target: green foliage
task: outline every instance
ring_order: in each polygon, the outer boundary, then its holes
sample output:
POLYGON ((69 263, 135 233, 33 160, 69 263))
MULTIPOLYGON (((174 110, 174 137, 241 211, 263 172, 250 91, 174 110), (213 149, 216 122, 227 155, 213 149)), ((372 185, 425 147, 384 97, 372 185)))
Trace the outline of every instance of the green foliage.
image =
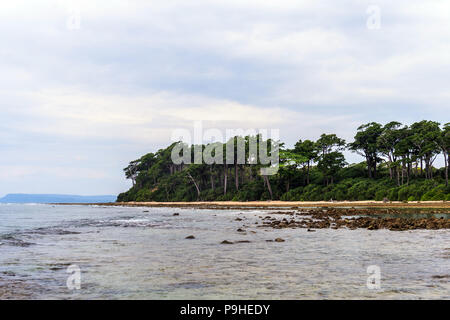
MULTIPOLYGON (((297 201, 361 200, 419 201, 436 200, 450 200, 450 189, 447 182, 448 172, 447 167, 439 169, 433 168, 433 160, 441 153, 447 164, 450 140, 450 124, 445 124, 441 130, 438 123, 426 120, 407 126, 394 121, 384 125, 372 122, 359 127, 354 141, 346 145, 345 141, 334 134, 322 134, 317 141, 299 140, 292 149, 286 149, 280 144, 280 164, 277 174, 270 176, 260 176, 260 169, 268 166, 261 163, 259 156, 250 153, 249 142, 254 140, 260 143, 268 143, 267 151, 274 150, 275 146, 271 140, 263 141, 261 136, 231 138, 229 142, 241 143, 246 151, 246 164, 239 162, 235 151, 232 163, 225 164, 217 163, 209 165, 205 164, 173 163, 171 157, 176 147, 175 143, 154 153, 149 153, 138 159, 133 161, 124 169, 125 177, 131 180, 133 185, 128 191, 120 194, 116 201, 239 201, 272 200, 297 201), (365 156, 365 162, 347 165, 342 152, 346 147, 365 156), (256 161, 249 165, 251 157, 256 157, 256 161)), ((203 150, 210 150, 213 157, 225 158, 226 144, 216 143, 199 147, 203 150)), ((193 146, 186 146, 186 150, 179 151, 193 156, 193 146)), ((261 147, 258 143, 258 155, 261 147)))

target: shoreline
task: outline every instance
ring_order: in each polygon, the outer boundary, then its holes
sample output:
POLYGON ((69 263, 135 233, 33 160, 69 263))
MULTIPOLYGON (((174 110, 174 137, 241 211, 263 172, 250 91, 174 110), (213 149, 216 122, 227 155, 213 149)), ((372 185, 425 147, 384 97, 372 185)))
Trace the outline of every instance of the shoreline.
POLYGON ((299 208, 350 208, 354 207, 365 208, 379 208, 414 209, 418 208, 429 209, 450 209, 450 202, 440 201, 422 201, 424 202, 412 201, 407 203, 398 201, 389 202, 377 201, 318 201, 314 202, 298 201, 250 201, 246 202, 234 201, 197 201, 195 202, 125 202, 103 203, 59 203, 56 205, 86 205, 109 206, 144 207, 162 207, 185 208, 212 209, 234 209, 257 208, 265 209, 268 208, 290 208, 294 209, 299 208))

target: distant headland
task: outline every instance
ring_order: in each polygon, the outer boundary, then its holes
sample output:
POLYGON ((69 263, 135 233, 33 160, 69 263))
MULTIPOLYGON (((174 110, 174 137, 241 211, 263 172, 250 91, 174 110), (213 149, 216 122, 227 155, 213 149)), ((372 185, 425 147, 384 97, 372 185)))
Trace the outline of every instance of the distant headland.
POLYGON ((83 196, 77 195, 51 194, 7 194, 6 196, 0 199, 0 203, 105 203, 112 202, 116 201, 117 196, 111 195, 83 196))

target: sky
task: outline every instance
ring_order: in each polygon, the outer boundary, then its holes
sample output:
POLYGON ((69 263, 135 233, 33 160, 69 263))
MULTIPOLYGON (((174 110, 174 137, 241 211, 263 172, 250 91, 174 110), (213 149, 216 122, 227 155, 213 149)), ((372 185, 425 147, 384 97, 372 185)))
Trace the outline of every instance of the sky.
MULTIPOLYGON (((445 123, 450 121, 450 2, 445 0, 423 1, 298 1, 290 0, 262 1, 254 0, 76 1, 51 0, 31 1, 16 0, 0 2, 0 196, 9 193, 115 194, 125 191, 131 186, 121 171, 130 161, 170 144, 173 131, 182 128, 192 129, 195 121, 202 121, 204 128, 231 129, 280 129, 280 139, 290 146, 300 139, 317 139, 321 133, 334 133, 350 142, 360 124, 374 121, 385 123, 394 120, 407 124, 425 119, 445 123)), ((348 162, 363 161, 359 156, 347 153, 348 162)))

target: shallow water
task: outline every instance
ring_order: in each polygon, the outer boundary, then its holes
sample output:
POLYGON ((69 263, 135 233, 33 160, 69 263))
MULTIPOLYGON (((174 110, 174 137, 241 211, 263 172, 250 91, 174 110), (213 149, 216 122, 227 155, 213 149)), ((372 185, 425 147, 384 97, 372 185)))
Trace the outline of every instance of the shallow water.
POLYGON ((28 205, 0 205, 0 298, 79 299, 345 299, 450 299, 450 230, 414 230, 410 231, 325 229, 309 232, 305 229, 281 229, 259 228, 261 218, 271 213, 267 210, 219 210, 164 208, 28 205), (66 285, 69 265, 78 265, 81 270, 81 290, 69 290, 66 285), (369 265, 378 265, 381 271, 381 289, 369 290, 366 285, 369 265), (232 241, 247 240, 252 242, 229 245, 220 244, 224 239, 232 241), (279 237, 286 242, 265 242, 279 237), (190 235, 196 236, 192 241, 184 238, 190 235), (241 227, 247 232, 236 232, 241 227))

